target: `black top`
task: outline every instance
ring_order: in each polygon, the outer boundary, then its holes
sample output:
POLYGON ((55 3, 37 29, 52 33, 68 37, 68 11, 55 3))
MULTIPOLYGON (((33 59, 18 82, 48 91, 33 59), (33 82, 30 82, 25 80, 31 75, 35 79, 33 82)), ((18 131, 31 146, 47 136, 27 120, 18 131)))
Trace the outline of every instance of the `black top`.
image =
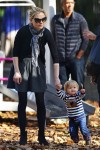
MULTIPOLYGON (((13 57, 18 57, 19 59, 19 61, 21 61, 25 58, 29 57, 30 58, 32 54, 31 55, 32 51, 31 46, 30 46, 32 35, 29 29, 29 25, 25 25, 27 26, 24 26, 18 31, 16 36, 15 39, 13 51, 13 57)), ((43 36, 39 38, 39 42, 40 52, 39 56, 43 63, 45 63, 45 49, 46 51, 45 46, 47 42, 48 45, 52 56, 53 62, 53 63, 57 63, 59 62, 58 55, 54 41, 53 37, 50 31, 46 28, 45 29, 43 33, 43 36)))

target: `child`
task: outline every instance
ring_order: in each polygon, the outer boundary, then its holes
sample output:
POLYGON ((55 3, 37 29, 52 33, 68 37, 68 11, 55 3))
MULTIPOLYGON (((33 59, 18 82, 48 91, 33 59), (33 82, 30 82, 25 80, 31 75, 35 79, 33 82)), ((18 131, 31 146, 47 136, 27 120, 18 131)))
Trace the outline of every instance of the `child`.
POLYGON ((62 86, 63 85, 59 85, 57 88, 56 86, 58 98, 59 96, 65 103, 67 109, 69 120, 69 128, 71 139, 76 143, 80 142, 79 141, 78 130, 79 127, 81 132, 83 136, 83 137, 86 142, 86 145, 88 145, 92 142, 91 141, 90 133, 86 125, 86 117, 84 111, 82 100, 82 99, 85 95, 85 89, 81 89, 79 92, 79 86, 77 82, 73 80, 71 80, 67 81, 64 85, 64 90, 61 90, 62 86))

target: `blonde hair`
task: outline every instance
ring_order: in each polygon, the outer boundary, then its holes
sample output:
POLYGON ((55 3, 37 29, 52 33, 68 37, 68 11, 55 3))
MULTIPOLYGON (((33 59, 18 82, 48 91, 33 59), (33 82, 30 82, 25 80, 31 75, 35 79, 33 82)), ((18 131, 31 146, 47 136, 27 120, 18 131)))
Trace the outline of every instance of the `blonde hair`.
POLYGON ((42 8, 36 7, 32 7, 32 9, 30 9, 30 15, 29 13, 30 20, 32 20, 36 14, 41 13, 41 12, 45 14, 44 15, 47 17, 46 13, 42 8))
POLYGON ((79 90, 79 86, 78 83, 74 80, 70 80, 66 82, 65 82, 64 86, 64 90, 67 91, 67 88, 71 85, 75 84, 79 90))

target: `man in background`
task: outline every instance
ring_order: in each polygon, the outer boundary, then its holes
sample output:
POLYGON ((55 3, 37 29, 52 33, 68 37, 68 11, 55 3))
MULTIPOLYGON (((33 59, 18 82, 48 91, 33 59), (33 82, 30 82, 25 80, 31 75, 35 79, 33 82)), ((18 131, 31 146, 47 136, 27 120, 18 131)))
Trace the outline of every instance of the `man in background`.
POLYGON ((52 27, 54 38, 56 42, 57 49, 59 54, 60 68, 60 79, 63 86, 66 80, 69 80, 70 75, 73 80, 77 81, 81 89, 82 86, 83 88, 84 82, 84 76, 85 62, 84 53, 87 48, 88 44, 88 40, 83 36, 83 32, 88 29, 87 21, 85 19, 82 15, 74 11, 75 1, 76 0, 61 0, 62 12, 63 13, 54 16, 52 22, 52 27))

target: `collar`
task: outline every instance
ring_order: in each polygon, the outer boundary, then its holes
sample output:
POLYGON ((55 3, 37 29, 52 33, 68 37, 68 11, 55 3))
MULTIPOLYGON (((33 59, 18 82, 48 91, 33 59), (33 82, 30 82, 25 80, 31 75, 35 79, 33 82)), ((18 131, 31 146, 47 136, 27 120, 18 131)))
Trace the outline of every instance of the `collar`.
MULTIPOLYGON (((62 22, 63 24, 64 22, 64 17, 65 19, 64 14, 64 12, 62 10, 62 12, 59 16, 58 21, 62 22)), ((74 10, 72 14, 69 18, 72 20, 76 20, 76 12, 74 10)))

